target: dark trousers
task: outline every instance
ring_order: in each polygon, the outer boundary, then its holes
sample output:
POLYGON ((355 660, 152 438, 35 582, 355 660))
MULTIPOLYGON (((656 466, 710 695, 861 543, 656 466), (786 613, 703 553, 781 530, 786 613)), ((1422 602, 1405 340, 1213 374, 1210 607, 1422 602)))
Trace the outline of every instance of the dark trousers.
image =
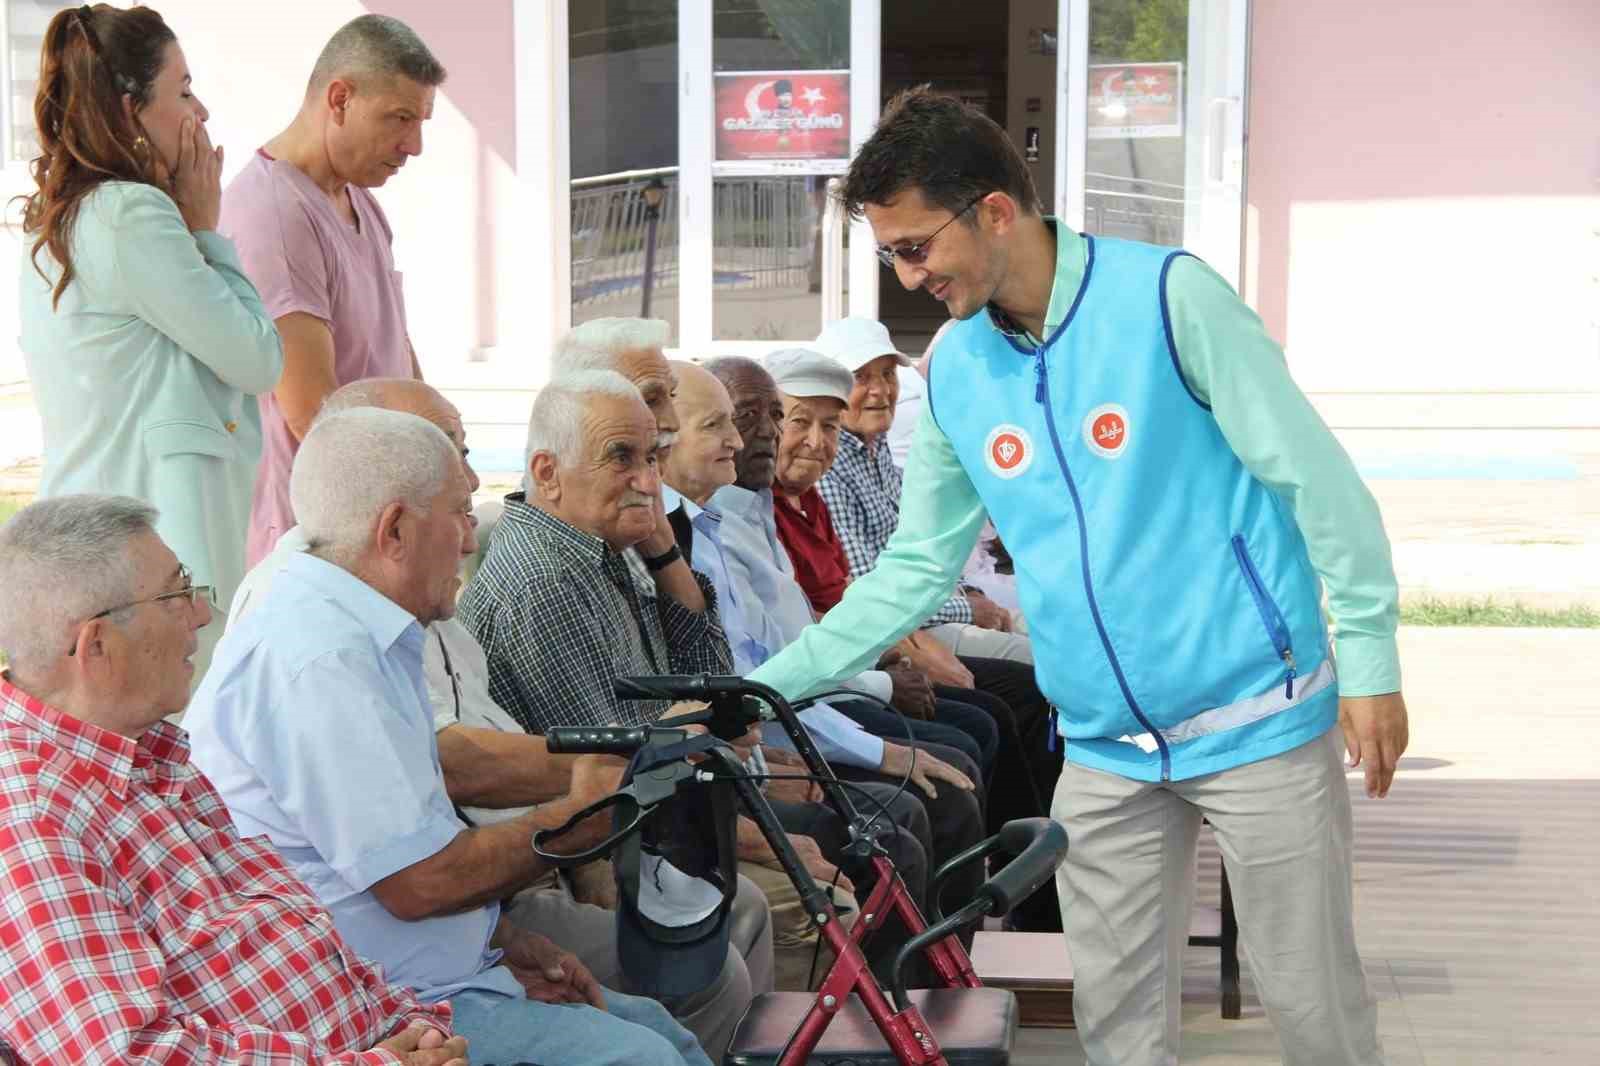
POLYGON ((911 739, 944 745, 961 751, 979 767, 984 786, 991 780, 1000 743, 1000 729, 991 711, 976 705, 976 700, 966 700, 968 696, 982 696, 972 690, 951 689, 954 698, 943 698, 943 691, 937 692, 934 720, 914 719, 870 700, 844 700, 830 704, 873 734, 895 743, 906 744, 908 731, 911 739))
MULTIPOLYGON (((928 864, 932 846, 931 828, 925 806, 908 791, 901 793, 897 784, 882 780, 857 782, 847 791, 856 809, 869 818, 879 813, 878 827, 884 824, 878 804, 884 805, 893 828, 878 837, 915 902, 922 903, 931 871, 928 864), (878 803, 861 794, 857 789, 866 790, 878 803)), ((845 870, 855 886, 858 903, 864 903, 878 878, 872 865, 853 864, 844 851, 850 841, 846 822, 825 799, 821 803, 801 804, 774 802, 770 804, 786 832, 813 837, 826 859, 845 870)), ((902 925, 895 930, 884 928, 866 943, 865 953, 875 975, 886 984, 890 979, 894 956, 907 937, 902 925)))
MULTIPOLYGON (((1010 819, 1048 815, 1063 761, 1063 746, 1054 736, 1049 704, 1038 688, 1031 665, 1006 660, 961 656, 961 661, 974 676, 975 690, 949 690, 959 698, 984 707, 994 715, 999 729, 999 749, 988 804, 988 830, 992 833, 1010 819)), ((1053 878, 1015 909, 1009 919, 1011 926, 1028 931, 1059 931, 1062 927, 1053 878)))
MULTIPOLYGON (((923 803, 929 819, 932 841, 930 864, 934 870, 954 856, 984 839, 984 814, 981 798, 977 791, 966 791, 944 782, 935 782, 937 795, 930 797, 913 782, 906 785, 905 794, 914 795, 923 803)), ((944 887, 942 895, 946 912, 971 900, 986 875, 981 863, 972 863, 951 877, 944 887)), ((960 770, 975 782, 980 779, 974 762, 958 750, 919 740, 914 746, 933 755, 960 770)), ((883 774, 852 767, 836 767, 835 772, 842 779, 860 781, 889 780, 883 774)), ((891 918, 878 935, 894 937, 902 943, 909 934, 896 918, 891 918)), ((933 889, 931 883, 924 899, 918 901, 924 917, 932 920, 933 889)), ((928 973, 920 968, 911 974, 911 981, 927 981, 928 973)), ((970 946, 970 931, 961 938, 970 946)), ((891 782, 898 786, 900 779, 891 782)))

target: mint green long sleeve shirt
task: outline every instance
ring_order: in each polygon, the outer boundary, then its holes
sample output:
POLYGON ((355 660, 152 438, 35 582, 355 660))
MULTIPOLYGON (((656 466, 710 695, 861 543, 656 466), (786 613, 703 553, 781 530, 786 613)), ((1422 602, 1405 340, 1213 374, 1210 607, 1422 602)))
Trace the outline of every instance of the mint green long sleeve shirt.
MULTIPOLYGON (((1281 348, 1226 281, 1198 259, 1183 256, 1168 271, 1167 297, 1180 369, 1196 396, 1210 405, 1223 435, 1246 468, 1287 503, 1305 539, 1311 561, 1323 582, 1334 627, 1341 696, 1376 695, 1400 690, 1396 636, 1399 591, 1378 506, 1345 451, 1291 378, 1281 348)), ((880 651, 914 629, 953 589, 986 517, 984 506, 945 434, 925 409, 907 459, 899 525, 873 571, 852 583, 840 605, 750 676, 795 699, 872 664, 880 651)), ((1044 324, 1047 336, 1065 319, 1085 270, 1087 241, 1058 224, 1056 274, 1044 324)))

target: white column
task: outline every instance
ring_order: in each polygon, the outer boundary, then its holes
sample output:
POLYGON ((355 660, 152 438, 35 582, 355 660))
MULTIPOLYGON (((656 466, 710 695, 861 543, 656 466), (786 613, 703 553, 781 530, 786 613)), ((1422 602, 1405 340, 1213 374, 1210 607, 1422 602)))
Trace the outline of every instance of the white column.
MULTIPOLYGON (((880 0, 853 0, 851 7, 851 94, 850 119, 852 156, 870 136, 880 116, 882 24, 880 0)), ((848 256, 850 315, 877 319, 881 267, 876 257, 871 229, 864 221, 851 223, 848 256)))
POLYGON ((502 260, 498 269, 517 273, 511 287, 519 297, 507 302, 508 336, 502 341, 497 378, 509 387, 539 387, 548 377, 548 356, 555 341, 571 327, 571 289, 569 52, 567 0, 514 0, 516 152, 516 196, 500 207, 504 218, 520 236, 520 255, 502 260))
POLYGON ((1059 15, 1060 32, 1057 53, 1057 90, 1062 106, 1058 108, 1056 154, 1057 177, 1055 212, 1071 228, 1081 232, 1084 226, 1085 210, 1085 178, 1087 155, 1087 77, 1089 34, 1089 0, 1061 0, 1059 15))
POLYGON ((679 197, 679 350, 691 354, 706 352, 713 335, 713 248, 712 165, 714 149, 714 90, 712 82, 713 16, 711 0, 679 0, 679 197))

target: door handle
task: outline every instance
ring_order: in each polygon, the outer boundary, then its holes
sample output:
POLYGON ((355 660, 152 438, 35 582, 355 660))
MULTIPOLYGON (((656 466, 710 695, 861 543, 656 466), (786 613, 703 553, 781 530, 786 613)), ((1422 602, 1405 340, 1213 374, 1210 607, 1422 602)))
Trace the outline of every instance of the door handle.
POLYGON ((827 180, 821 224, 821 311, 823 325, 844 317, 844 214, 837 198, 841 183, 837 177, 827 180))
POLYGON ((1209 102, 1206 122, 1207 180, 1212 183, 1219 184, 1223 181, 1224 157, 1224 143, 1226 127, 1228 100, 1224 98, 1214 98, 1209 102))

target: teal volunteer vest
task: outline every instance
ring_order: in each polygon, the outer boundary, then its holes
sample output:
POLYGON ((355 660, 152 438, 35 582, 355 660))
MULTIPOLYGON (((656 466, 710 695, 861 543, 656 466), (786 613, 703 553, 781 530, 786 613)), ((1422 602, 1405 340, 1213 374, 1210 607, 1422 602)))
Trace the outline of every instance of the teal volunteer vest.
POLYGON ((1182 252, 1128 241, 1088 238, 1087 265, 1067 318, 1036 351, 985 312, 956 325, 941 342, 929 374, 929 408, 980 495, 1015 563, 1020 603, 1028 622, 1040 687, 1054 705, 1069 761, 1141 780, 1183 780, 1278 755, 1322 735, 1337 719, 1337 686, 1321 607, 1320 587, 1298 528, 1284 503, 1245 469, 1224 438, 1208 406, 1191 392, 1180 372, 1165 297, 1166 271, 1182 252))

